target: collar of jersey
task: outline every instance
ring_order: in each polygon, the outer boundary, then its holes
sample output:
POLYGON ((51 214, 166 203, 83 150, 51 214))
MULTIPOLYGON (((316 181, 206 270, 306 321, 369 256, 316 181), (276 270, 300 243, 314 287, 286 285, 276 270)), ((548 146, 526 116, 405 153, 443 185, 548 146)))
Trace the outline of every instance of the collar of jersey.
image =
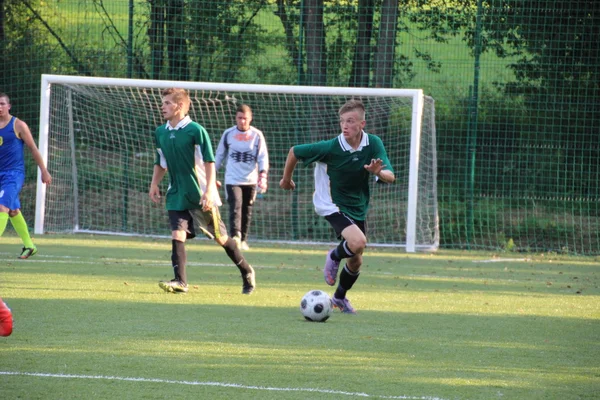
POLYGON ((362 134, 362 138, 360 143, 357 149, 352 148, 352 147, 347 141, 342 133, 338 136, 338 140, 341 147, 344 151, 354 152, 357 151, 361 151, 363 147, 368 146, 369 144, 368 135, 363 129, 362 134))
POLYGON ((189 116, 185 116, 175 127, 171 127, 170 123, 167 121, 166 125, 166 129, 169 130, 177 130, 182 128, 186 126, 191 122, 191 118, 189 116))

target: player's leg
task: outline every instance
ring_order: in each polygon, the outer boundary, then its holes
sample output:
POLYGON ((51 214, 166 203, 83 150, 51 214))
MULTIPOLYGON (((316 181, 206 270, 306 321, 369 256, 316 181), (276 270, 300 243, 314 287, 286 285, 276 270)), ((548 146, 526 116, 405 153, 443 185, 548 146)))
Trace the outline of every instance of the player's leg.
POLYGON ((27 224, 20 210, 16 209, 17 210, 10 210, 9 215, 11 223, 15 231, 20 237, 23 243, 23 247, 21 253, 19 257, 21 259, 26 259, 36 254, 37 252, 37 248, 34 244, 31 238, 27 224))
POLYGON ((5 337, 11 335, 13 328, 13 320, 12 313, 10 309, 3 301, 0 297, 0 336, 5 337))
POLYGON ((0 236, 2 236, 6 228, 9 218, 9 214, 10 210, 20 209, 20 205, 19 194, 23 185, 25 176, 21 171, 8 171, 6 172, 0 173, 0 236))
POLYGON ((229 232, 231 237, 235 240, 238 246, 241 246, 242 216, 242 209, 243 197, 242 188, 238 185, 226 185, 227 200, 229 207, 229 224, 230 228, 229 232))
POLYGON ((0 236, 2 236, 6 228, 9 217, 9 213, 8 215, 9 210, 7 207, 0 205, 0 236))
POLYGON ((343 312, 352 314, 357 313, 346 296, 347 292, 351 289, 359 277, 360 273, 360 268, 362 264, 362 254, 356 254, 347 261, 339 276, 339 282, 332 298, 332 303, 343 312))
POLYGON ((338 246, 328 252, 324 268, 324 277, 327 284, 331 286, 335 284, 339 267, 341 260, 352 257, 356 254, 361 254, 366 246, 366 238, 363 231, 364 221, 355 221, 348 217, 342 213, 338 212, 325 217, 334 229, 338 237, 342 239, 338 246))
POLYGON ((248 242, 248 235, 252 219, 252 215, 254 203, 256 198, 256 188, 255 184, 250 186, 243 186, 242 189, 243 194, 242 201, 242 210, 241 233, 241 250, 249 250, 248 242))
POLYGON ((254 290, 256 286, 255 277, 255 271, 245 259, 240 249, 232 238, 227 235, 227 230, 220 216, 218 206, 209 211, 195 210, 192 213, 196 227, 204 233, 207 237, 216 241, 225 251, 228 256, 233 262, 239 270, 241 274, 243 284, 242 291, 243 294, 251 294, 254 290))
POLYGON ((167 292, 174 293, 184 293, 188 291, 186 270, 187 256, 185 248, 185 242, 187 238, 191 238, 195 236, 192 217, 188 211, 175 211, 169 210, 169 219, 172 232, 172 247, 171 258, 174 275, 174 279, 170 281, 160 281, 158 286, 167 292))
POLYGON ((334 228, 342 240, 338 246, 330 251, 327 256, 324 271, 324 278, 329 285, 334 285, 336 281, 339 265, 342 259, 348 259, 340 274, 339 283, 332 298, 332 303, 343 312, 353 314, 356 312, 345 295, 353 286, 359 276, 362 263, 362 254, 366 246, 365 225, 364 221, 354 221, 339 213, 327 217, 327 219, 334 228))
MULTIPOLYGON (((340 245, 345 241, 347 242, 343 249, 348 248, 356 251, 352 256, 348 257, 345 265, 342 269, 339 275, 339 282, 335 292, 332 298, 332 303, 344 313, 355 314, 355 310, 346 296, 347 292, 351 289, 359 277, 360 273, 360 268, 362 264, 362 254, 366 245, 366 237, 361 229, 362 225, 353 225, 344 229, 342 236, 344 239, 340 245)), ((342 249, 341 252, 346 251, 342 249)))

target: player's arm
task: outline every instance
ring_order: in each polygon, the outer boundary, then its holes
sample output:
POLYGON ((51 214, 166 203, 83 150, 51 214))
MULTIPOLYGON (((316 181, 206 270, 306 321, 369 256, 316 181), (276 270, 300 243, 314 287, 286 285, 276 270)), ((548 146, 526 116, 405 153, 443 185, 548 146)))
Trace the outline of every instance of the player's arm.
POLYGON ((215 155, 215 168, 217 172, 226 161, 226 159, 228 154, 228 150, 225 141, 226 143, 227 137, 227 131, 225 131, 222 136, 217 147, 217 149, 215 155))
POLYGON ((206 190, 203 194, 201 198, 201 204, 204 211, 208 211, 214 207, 215 192, 217 191, 216 186, 216 170, 214 162, 209 162, 205 161, 204 164, 206 180, 206 190))
POLYGON ((386 166, 381 158, 371 160, 370 164, 364 166, 365 169, 378 178, 378 180, 384 183, 393 183, 395 180, 395 175, 393 171, 384 169, 386 166))
POLYGON ((372 145, 374 150, 372 159, 370 164, 364 166, 368 171, 377 177, 377 183, 393 183, 395 180, 395 175, 388 156, 382 141, 376 136, 372 135, 372 145))
POLYGON ((32 155, 42 174, 41 178, 43 183, 50 184, 52 180, 52 178, 45 165, 43 158, 36 145, 29 128, 25 122, 19 119, 15 120, 15 127, 16 131, 25 144, 29 149, 32 155))
POLYGON ((376 175, 379 179, 379 180, 384 182, 385 183, 393 183, 395 180, 395 175, 392 171, 388 170, 381 170, 379 174, 376 175))
POLYGON ((265 138, 263 134, 259 130, 260 142, 258 152, 257 160, 259 172, 265 171, 264 172, 268 173, 270 165, 269 164, 269 156, 265 138))
POLYGON ((153 170, 153 174, 152 179, 149 190, 149 196, 152 201, 156 203, 160 202, 161 197, 159 185, 167 171, 167 166, 166 159, 160 148, 157 148, 153 170))
POLYGON ((260 139, 257 161, 259 174, 258 179, 257 185, 257 189, 259 193, 263 193, 267 192, 268 184, 269 158, 266 143, 264 136, 261 131, 258 131, 260 139))
MULTIPOLYGON (((203 211, 209 211, 216 205, 214 200, 218 199, 218 193, 216 185, 216 176, 215 157, 208 133, 204 127, 198 125, 199 129, 195 133, 195 144, 198 148, 202 156, 205 173, 206 187, 204 192, 201 197, 200 201, 203 211)), ((198 182, 198 183, 201 188, 201 182, 198 182)))
POLYGON ((161 165, 156 165, 155 163, 153 170, 153 174, 152 179, 149 190, 149 196, 152 201, 156 203, 160 202, 161 197, 159 185, 163 178, 166 173, 167 169, 162 167, 161 165))
POLYGON ((295 156, 293 147, 291 147, 286 160, 282 179, 280 181, 280 187, 285 190, 295 190, 295 184, 293 180, 292 181, 293 172, 298 162, 298 158, 295 156))

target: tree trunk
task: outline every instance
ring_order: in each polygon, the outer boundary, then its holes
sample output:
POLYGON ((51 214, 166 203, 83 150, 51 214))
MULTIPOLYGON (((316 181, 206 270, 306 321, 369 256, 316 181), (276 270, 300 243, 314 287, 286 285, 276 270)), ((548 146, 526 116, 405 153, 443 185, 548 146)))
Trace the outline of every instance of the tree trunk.
POLYGON ((167 31, 169 70, 170 78, 174 80, 188 80, 188 70, 187 53, 185 37, 185 29, 184 14, 185 2, 182 0, 169 0, 167 10, 167 31))
POLYGON ((4 4, 4 0, 0 0, 0 42, 2 42, 2 48, 4 47, 5 33, 5 13, 4 9, 5 5, 4 4))
POLYGON ((164 47, 164 39, 165 9, 163 0, 149 0, 150 6, 150 24, 148 28, 148 34, 151 53, 151 79, 160 79, 163 62, 164 47))
POLYGON ((305 9, 301 12, 304 12, 307 67, 307 83, 316 86, 323 86, 327 83, 325 34, 323 18, 323 0, 305 0, 305 9))
POLYGON ((381 20, 379 30, 379 36, 376 50, 374 66, 374 86, 378 88, 389 88, 393 86, 394 64, 398 14, 399 4, 399 0, 383 0, 381 8, 381 20))
POLYGON ((351 87, 369 87, 371 48, 370 44, 373 32, 374 0, 359 0, 358 11, 358 25, 356 41, 353 61, 352 70, 348 85, 351 87))
MULTIPOLYGON (((304 83, 304 68, 302 62, 302 56, 299 50, 298 43, 295 37, 293 27, 293 22, 288 17, 285 7, 285 0, 277 0, 277 10, 273 13, 281 20, 286 37, 286 48, 289 54, 293 64, 299 73, 299 81, 304 83)), ((299 27, 300 32, 303 27, 299 27)))

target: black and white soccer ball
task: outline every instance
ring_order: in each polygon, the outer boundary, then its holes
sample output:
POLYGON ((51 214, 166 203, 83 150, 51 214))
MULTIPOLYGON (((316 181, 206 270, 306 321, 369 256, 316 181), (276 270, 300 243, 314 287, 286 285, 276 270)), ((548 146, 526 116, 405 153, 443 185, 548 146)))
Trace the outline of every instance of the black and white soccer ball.
POLYGON ((302 314, 306 320, 314 322, 325 322, 329 317, 332 311, 333 307, 331 299, 327 293, 319 290, 311 290, 304 295, 300 304, 300 309, 302 314))

